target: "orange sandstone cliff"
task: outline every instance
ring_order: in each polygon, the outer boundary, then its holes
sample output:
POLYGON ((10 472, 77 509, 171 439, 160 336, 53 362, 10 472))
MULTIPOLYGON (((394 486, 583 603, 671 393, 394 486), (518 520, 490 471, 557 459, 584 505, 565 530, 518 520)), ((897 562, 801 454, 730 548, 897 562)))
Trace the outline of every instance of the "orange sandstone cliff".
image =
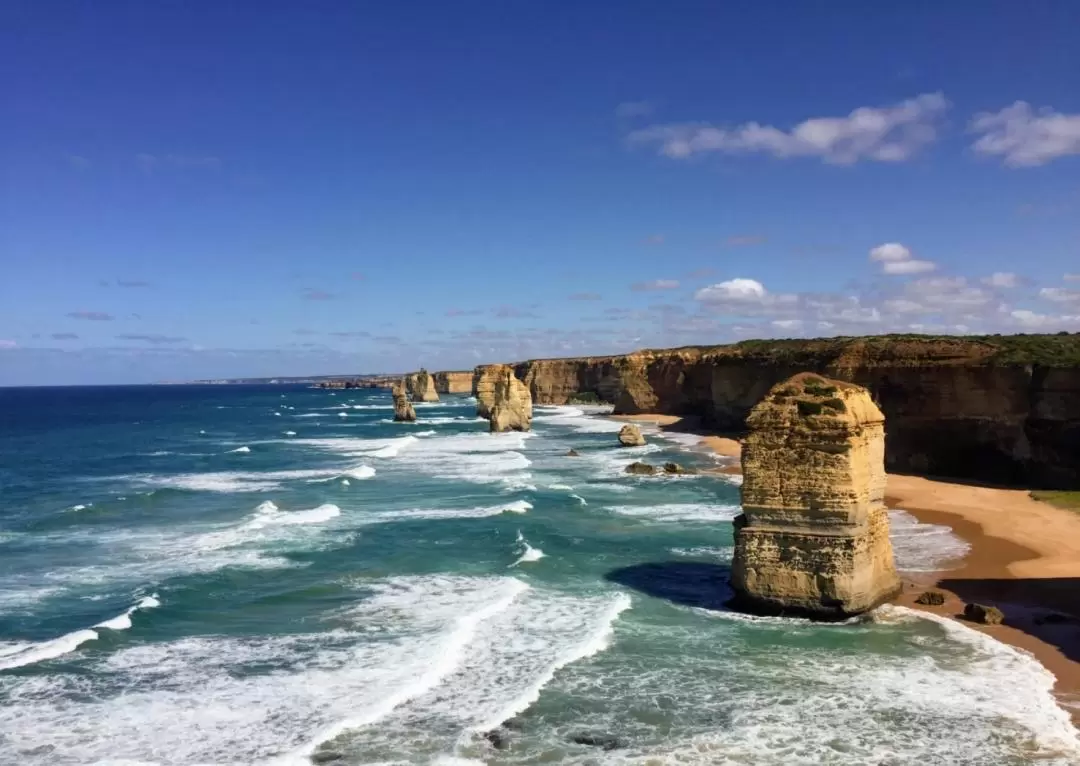
POLYGON ((440 394, 444 394, 471 393, 474 373, 470 370, 468 371, 440 371, 433 374, 434 382, 436 391, 440 394))
MULTIPOLYGON (((719 431, 744 431, 749 410, 778 382, 806 370, 865 387, 887 418, 886 466, 891 471, 1060 488, 1080 488, 1080 335, 960 337, 888 336, 810 340, 749 341, 732 345, 643 351, 615 356, 525 361, 514 365, 515 375, 529 387, 534 404, 566 404, 573 396, 587 394, 614 405, 616 414, 654 412, 699 417, 704 425, 719 431)), ((485 366, 480 366, 473 378, 482 379, 485 366)))

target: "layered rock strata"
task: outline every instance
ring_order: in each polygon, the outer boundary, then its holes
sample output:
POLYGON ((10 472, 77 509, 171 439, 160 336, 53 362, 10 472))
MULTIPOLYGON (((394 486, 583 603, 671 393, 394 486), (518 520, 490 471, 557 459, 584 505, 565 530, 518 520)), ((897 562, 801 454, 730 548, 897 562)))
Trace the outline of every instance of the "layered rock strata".
POLYGON ((483 399, 478 395, 478 414, 489 418, 491 432, 518 431, 527 431, 531 430, 532 410, 532 399, 528 388, 515 376, 512 367, 504 366, 497 371, 486 376, 482 387, 484 394, 483 399))
POLYGON ((471 371, 441 371, 433 374, 436 391, 440 394, 466 394, 471 393, 474 373, 471 371))
MULTIPOLYGON (((886 457, 888 470, 1049 488, 1080 489, 1080 335, 956 337, 887 336, 800 340, 748 341, 732 345, 643 351, 621 356, 537 360, 515 364, 516 375, 529 386, 535 404, 564 404, 583 394, 615 405, 615 413, 634 414, 649 412, 698 417, 703 425, 722 432, 745 430, 748 413, 773 385, 803 370, 867 387, 889 422, 886 457)), ((475 375, 482 378, 484 367, 478 367, 475 375)))
POLYGON ((731 579, 737 607, 757 612, 795 614, 824 619, 839 619, 866 611, 898 594, 901 586, 894 564, 885 505, 884 416, 863 387, 802 373, 772 388, 746 419, 749 431, 742 448, 743 483, 742 492, 743 514, 735 520, 736 540, 731 579))
POLYGON ((416 413, 407 395, 405 382, 401 381, 393 387, 392 392, 394 411, 394 421, 401 422, 414 422, 416 419, 416 413))
POLYGON ((412 376, 412 387, 411 394, 413 402, 439 402, 439 396, 436 389, 434 377, 422 368, 420 371, 412 376))

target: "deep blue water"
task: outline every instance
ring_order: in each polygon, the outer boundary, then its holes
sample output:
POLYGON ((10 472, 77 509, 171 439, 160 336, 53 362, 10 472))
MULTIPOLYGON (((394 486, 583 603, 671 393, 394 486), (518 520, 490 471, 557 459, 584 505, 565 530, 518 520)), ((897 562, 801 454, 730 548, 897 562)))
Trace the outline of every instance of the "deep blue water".
MULTIPOLYGON (((576 407, 537 408, 533 434, 489 435, 467 396, 419 406, 417 424, 394 424, 388 393, 275 386, 179 386, 0 390, 0 764, 306 764, 313 752, 341 764, 1010 764, 1077 763, 1076 734, 1050 696, 1051 676, 1030 658, 968 629, 891 607, 844 626, 749 618, 722 609, 739 489, 729 476, 635 478, 622 471, 634 459, 714 465, 692 438, 647 431, 646 448, 618 448, 618 424, 576 407)), ((929 569, 958 551, 955 537, 895 513, 894 538, 901 569, 929 569)))

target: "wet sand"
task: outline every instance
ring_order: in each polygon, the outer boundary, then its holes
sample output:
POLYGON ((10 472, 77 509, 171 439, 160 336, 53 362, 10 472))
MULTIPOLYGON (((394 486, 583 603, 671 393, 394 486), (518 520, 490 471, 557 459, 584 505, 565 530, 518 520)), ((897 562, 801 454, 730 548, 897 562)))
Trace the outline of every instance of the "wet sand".
MULTIPOLYGON (((903 593, 896 599, 897 604, 954 618, 1005 643, 1030 652, 1058 678, 1055 690, 1062 705, 1071 712, 1075 723, 1080 727, 1080 513, 1059 509, 1031 498, 1027 491, 948 482, 907 475, 888 474, 886 505, 906 511, 924 523, 948 526, 971 546, 968 554, 951 569, 905 579, 903 593), (1005 614, 1004 625, 988 626, 967 622, 962 615, 965 602, 972 601, 998 606, 1005 614), (946 603, 936 607, 915 604, 916 597, 930 587, 946 592, 946 603)), ((710 434, 691 419, 668 415, 613 416, 620 420, 653 423, 662 429, 702 435, 703 444, 728 460, 721 472, 739 472, 740 443, 735 439, 710 434)))

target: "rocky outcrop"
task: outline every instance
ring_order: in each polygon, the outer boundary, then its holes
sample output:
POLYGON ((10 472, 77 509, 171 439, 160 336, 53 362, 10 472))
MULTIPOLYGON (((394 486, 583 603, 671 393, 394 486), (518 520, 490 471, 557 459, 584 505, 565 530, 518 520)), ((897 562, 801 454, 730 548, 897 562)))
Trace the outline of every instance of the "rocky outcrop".
POLYGON ((655 466, 638 461, 630 464, 625 468, 625 472, 634 475, 655 475, 657 471, 655 466))
POLYGON ((423 369, 411 376, 412 383, 411 394, 412 402, 436 402, 440 400, 435 385, 434 377, 425 370, 423 369))
POLYGON ((743 431, 750 411, 772 386, 802 370, 865 386, 889 421, 886 456, 888 470, 1051 488, 1080 488, 1080 335, 956 337, 888 336, 808 340, 749 341, 732 345, 638 352, 622 356, 537 360, 514 365, 517 376, 528 385, 536 404, 564 404, 582 393, 613 405, 622 415, 646 412, 698 416, 703 424, 718 431, 743 431))
POLYGON ((433 374, 436 391, 440 394, 471 394, 474 375, 473 371, 441 371, 433 374))
POLYGON ((509 371, 512 376, 515 369, 509 365, 485 365, 476 368, 474 372, 474 379, 471 392, 477 401, 476 413, 478 417, 490 418, 492 407, 494 403, 496 380, 509 371))
POLYGON ((895 567, 885 506, 884 417, 866 390, 861 387, 802 373, 774 387, 751 412, 747 422, 749 432, 742 447, 742 515, 735 520, 736 540, 731 579, 737 606, 756 612, 800 614, 822 619, 838 619, 869 610, 898 593, 901 586, 895 567))
POLYGON ((1004 615, 1002 611, 996 607, 973 603, 966 603, 964 610, 964 616, 967 620, 981 624, 994 625, 1001 624, 1004 620, 1004 615))
POLYGON ((646 442, 638 426, 631 424, 627 424, 622 427, 618 433, 618 440, 621 446, 630 447, 644 446, 646 442))
POLYGON ((410 402, 406 392, 406 385, 403 380, 392 389, 392 394, 394 410, 394 421, 401 422, 414 422, 416 418, 415 410, 410 402))
POLYGON ((529 431, 531 427, 532 413, 532 400, 528 389, 513 373, 512 368, 507 367, 493 380, 492 399, 489 416, 491 432, 518 431, 529 431))

